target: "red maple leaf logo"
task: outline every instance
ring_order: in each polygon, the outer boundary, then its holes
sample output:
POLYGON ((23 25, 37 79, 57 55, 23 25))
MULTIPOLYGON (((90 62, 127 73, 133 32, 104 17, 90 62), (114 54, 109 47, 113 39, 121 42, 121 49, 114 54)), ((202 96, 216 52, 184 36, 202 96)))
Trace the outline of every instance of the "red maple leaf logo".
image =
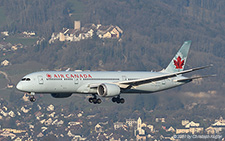
POLYGON ((51 78, 51 75, 50 74, 46 74, 47 77, 50 78, 51 78))
POLYGON ((174 62, 175 67, 176 65, 176 69, 182 69, 184 64, 184 60, 181 60, 181 57, 179 56, 178 55, 177 60, 173 60, 174 62))

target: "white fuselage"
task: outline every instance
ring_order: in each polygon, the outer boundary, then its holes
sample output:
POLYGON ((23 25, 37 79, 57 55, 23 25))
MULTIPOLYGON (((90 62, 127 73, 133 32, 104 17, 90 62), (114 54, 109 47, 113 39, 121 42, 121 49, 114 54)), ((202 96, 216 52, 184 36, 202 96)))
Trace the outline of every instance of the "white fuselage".
MULTIPOLYGON (((167 73, 158 72, 126 71, 117 71, 119 72, 113 71, 108 72, 100 71, 93 72, 89 71, 84 71, 80 72, 74 71, 45 71, 41 72, 37 72, 26 75, 22 80, 18 83, 17 88, 18 89, 25 92, 44 93, 69 93, 92 94, 97 94, 97 89, 92 87, 99 85, 103 83, 118 83, 116 82, 135 80, 145 78, 163 75, 167 73)), ((174 80, 186 78, 182 76, 178 76, 174 77, 141 85, 133 87, 129 89, 121 89, 121 93, 150 93, 159 91, 179 86, 187 82, 177 82, 174 80)))

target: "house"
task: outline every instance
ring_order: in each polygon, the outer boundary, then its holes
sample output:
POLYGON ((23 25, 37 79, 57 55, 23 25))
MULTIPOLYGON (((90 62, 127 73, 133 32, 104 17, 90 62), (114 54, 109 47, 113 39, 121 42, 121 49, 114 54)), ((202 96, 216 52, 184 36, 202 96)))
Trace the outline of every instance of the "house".
POLYGON ((8 114, 1 109, 0 110, 0 114, 2 114, 5 118, 8 114))
POLYGON ((45 116, 39 111, 35 112, 34 114, 36 118, 38 117, 45 116))
POLYGON ((152 125, 147 125, 147 128, 149 128, 151 132, 154 132, 154 126, 152 125))
POLYGON ((37 136, 37 138, 40 138, 44 136, 42 132, 40 132, 37 136))
POLYGON ((15 46, 15 45, 10 48, 14 51, 16 51, 18 49, 17 46, 15 46))
POLYGON ((41 127, 42 133, 46 131, 48 128, 46 127, 41 127))
POLYGON ((106 138, 105 134, 99 133, 97 137, 96 136, 96 140, 100 140, 103 141, 107 140, 107 136, 106 138))
POLYGON ((52 113, 47 116, 54 118, 55 112, 52 112, 52 113))
POLYGON ((215 123, 211 125, 214 126, 224 126, 225 128, 225 121, 221 116, 220 119, 215 120, 215 123))
POLYGON ((216 133, 216 129, 215 131, 214 127, 211 126, 205 129, 205 130, 207 134, 215 134, 216 133))
POLYGON ((136 141, 146 141, 146 136, 144 135, 137 135, 136 137, 136 141))
POLYGON ((53 122, 52 118, 50 118, 43 123, 47 126, 51 125, 52 121, 53 122))
POLYGON ((10 137, 12 141, 16 136, 16 135, 12 133, 9 132, 9 131, 5 131, 1 133, 0 132, 0 136, 6 137, 10 137))
POLYGON ((203 127, 189 127, 191 128, 180 129, 176 129, 176 134, 185 134, 192 133, 190 134, 202 133, 204 129, 203 127))
POLYGON ((71 133, 70 129, 67 134, 69 137, 74 137, 75 135, 71 133))
POLYGON ((160 122, 164 123, 165 122, 165 118, 156 118, 155 120, 156 122, 160 122))
POLYGON ((29 98, 29 96, 25 93, 23 97, 21 98, 25 101, 30 101, 29 98))
POLYGON ((20 130, 8 128, 4 128, 3 130, 2 128, 2 131, 11 132, 16 134, 19 133, 23 133, 28 131, 24 130, 20 130))
POLYGON ((182 126, 184 126, 188 124, 189 122, 189 120, 182 120, 182 126))
POLYGON ((126 124, 130 127, 132 127, 137 124, 137 121, 134 119, 126 119, 126 124))
POLYGON ((202 127, 190 127, 189 130, 190 133, 194 134, 199 133, 203 133, 204 128, 202 127))
POLYGON ((95 127, 95 132, 98 133, 103 132, 103 127, 99 124, 98 123, 95 127))
POLYGON ((118 122, 114 123, 114 128, 116 131, 119 127, 120 128, 124 126, 123 122, 118 122))
POLYGON ((102 26, 98 27, 98 29, 96 33, 99 38, 117 38, 117 39, 121 37, 121 34, 124 32, 117 26, 110 25, 108 26, 102 26))
POLYGON ((58 121, 58 119, 57 119, 53 121, 52 124, 53 125, 55 125, 58 121))
POLYGON ((80 135, 74 135, 72 140, 78 141, 76 140, 80 141, 84 141, 88 138, 85 138, 80 135))
POLYGON ((13 84, 7 84, 7 88, 11 89, 12 87, 13 89, 13 84))
POLYGON ((7 66, 11 64, 8 60, 5 60, 1 62, 1 66, 7 66))
POLYGON ((69 122, 69 124, 68 122, 69 126, 73 126, 82 124, 82 121, 78 121, 74 122, 69 122))
POLYGON ((9 32, 8 31, 4 31, 0 33, 5 36, 9 36, 9 32))
POLYGON ((79 41, 92 38, 95 34, 96 32, 97 37, 102 38, 115 38, 119 39, 121 36, 123 32, 118 26, 108 25, 110 26, 103 26, 100 24, 97 25, 97 26, 94 24, 87 24, 82 27, 81 28, 80 21, 75 21, 74 24, 74 29, 71 29, 63 28, 63 30, 58 33, 52 33, 51 38, 49 41, 49 44, 54 43, 55 40, 58 40, 62 42, 67 41, 79 41))
POLYGON ((166 131, 169 132, 175 132, 175 130, 171 125, 170 128, 166 131))
POLYGON ((14 112, 12 111, 11 111, 7 114, 11 117, 15 117, 16 116, 14 112))
POLYGON ((56 123, 57 127, 59 127, 65 123, 63 122, 65 121, 61 120, 60 121, 56 123))
POLYGON ((47 107, 47 111, 53 111, 54 110, 54 106, 52 104, 47 107))
POLYGON ((26 104, 25 106, 21 107, 21 111, 25 112, 23 113, 28 113, 31 109, 32 108, 27 108, 26 104))
POLYGON ((189 133, 189 129, 176 129, 176 134, 185 134, 189 133))
POLYGON ((201 124, 198 123, 194 123, 196 122, 192 121, 185 125, 185 128, 196 127, 197 127, 201 124))

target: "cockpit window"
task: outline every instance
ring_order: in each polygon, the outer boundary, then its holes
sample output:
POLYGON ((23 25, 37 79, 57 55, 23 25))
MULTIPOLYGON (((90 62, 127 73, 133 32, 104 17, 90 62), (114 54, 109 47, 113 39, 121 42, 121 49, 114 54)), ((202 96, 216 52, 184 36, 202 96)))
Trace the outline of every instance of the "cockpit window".
POLYGON ((32 79, 28 78, 22 78, 22 81, 30 81, 32 79))

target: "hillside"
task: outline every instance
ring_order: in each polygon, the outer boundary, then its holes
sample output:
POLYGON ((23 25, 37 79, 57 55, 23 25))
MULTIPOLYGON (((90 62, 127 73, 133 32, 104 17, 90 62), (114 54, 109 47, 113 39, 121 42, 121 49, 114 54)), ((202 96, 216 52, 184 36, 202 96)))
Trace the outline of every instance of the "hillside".
MULTIPOLYGON (((12 33, 18 33, 24 31, 35 31, 38 35, 46 39, 43 43, 36 45, 28 46, 15 52, 8 52, 6 56, 0 56, 1 61, 8 59, 13 65, 0 68, 3 71, 9 74, 14 84, 18 82, 21 77, 27 73, 44 69, 49 70, 64 68, 87 70, 154 70, 158 71, 165 68, 179 48, 185 40, 192 40, 192 45, 186 68, 189 68, 211 64, 215 64, 212 68, 187 75, 190 76, 197 74, 217 74, 216 78, 209 78, 174 89, 149 96, 135 96, 129 99, 133 103, 127 103, 126 108, 142 110, 145 108, 149 110, 153 109, 157 110, 176 111, 182 112, 185 108, 195 102, 204 106, 197 109, 200 111, 210 105, 219 108, 216 110, 224 110, 224 95, 225 85, 224 80, 225 64, 225 29, 224 31, 225 12, 223 6, 225 2, 222 0, 213 1, 209 0, 191 0, 181 1, 177 0, 167 1, 162 0, 158 1, 152 0, 145 1, 135 0, 128 1, 114 0, 113 1, 103 0, 99 2, 96 0, 90 0, 84 1, 78 0, 74 1, 46 0, 45 1, 37 0, 30 1, 22 0, 18 2, 14 2, 14 0, 4 0, 0 2, 0 15, 4 15, 0 20, 0 31, 8 30, 12 33), (122 41, 112 40, 91 39, 78 42, 59 42, 49 45, 47 41, 53 32, 59 32, 63 27, 72 28, 73 24, 73 20, 81 20, 81 24, 96 23, 100 23, 106 25, 117 25, 123 29, 124 33, 122 37, 122 41), (4 23, 1 21, 7 19, 4 23)), ((1 81, 0 84, 5 84, 5 80, 0 76, 1 81)), ((177 116, 181 113, 173 113, 177 116)), ((207 115, 211 117, 216 115, 207 115)), ((76 99, 76 95, 72 98, 76 99)), ((118 109, 118 105, 114 107, 118 109)))

